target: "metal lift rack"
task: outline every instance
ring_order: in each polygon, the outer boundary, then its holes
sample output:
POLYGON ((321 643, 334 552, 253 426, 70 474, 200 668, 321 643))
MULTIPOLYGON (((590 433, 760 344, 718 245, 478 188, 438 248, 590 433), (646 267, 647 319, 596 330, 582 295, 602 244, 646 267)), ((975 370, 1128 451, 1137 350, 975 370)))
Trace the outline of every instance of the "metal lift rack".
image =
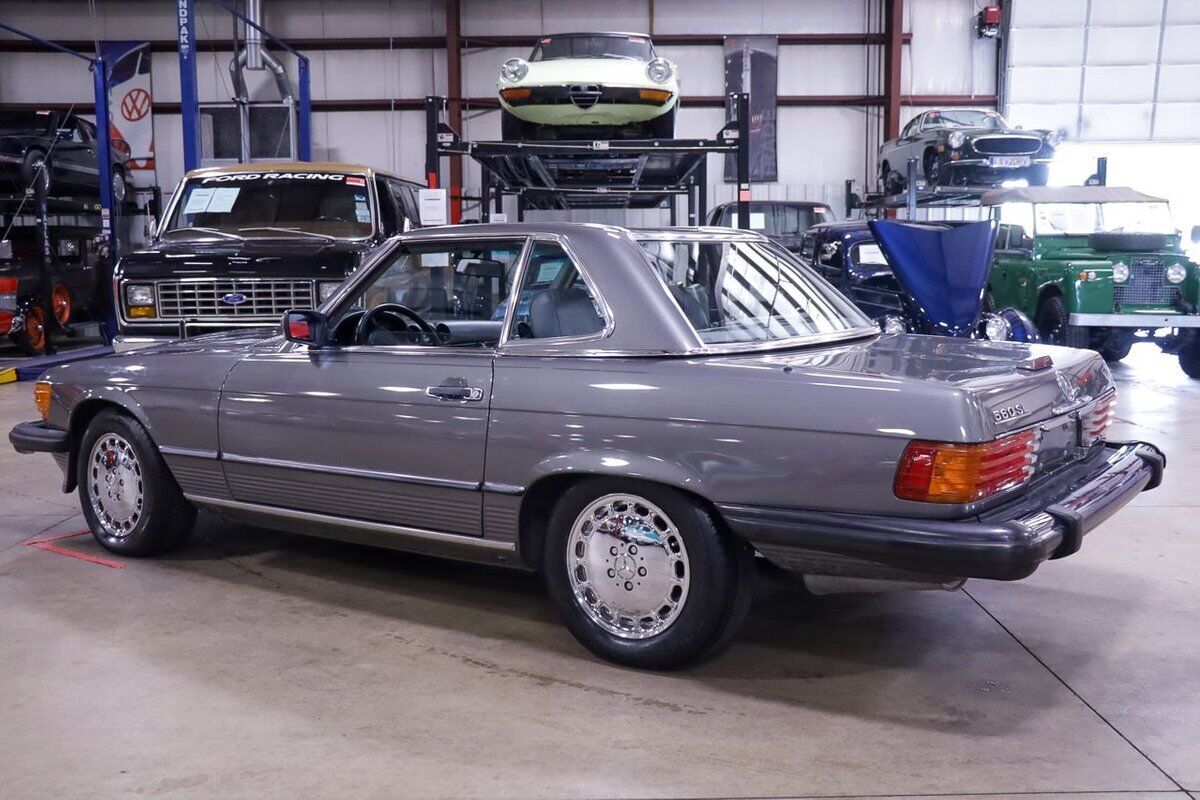
POLYGON ((668 202, 672 225, 676 224, 676 196, 687 196, 688 225, 703 224, 707 213, 707 154, 714 153, 734 154, 737 171, 739 223, 748 228, 750 195, 748 94, 730 95, 737 115, 711 139, 597 140, 593 141, 541 140, 514 142, 465 140, 442 119, 448 100, 440 96, 426 96, 427 138, 426 169, 429 186, 436 189, 441 183, 441 158, 467 155, 481 165, 481 220, 489 221, 493 209, 500 212, 505 194, 517 197, 517 221, 523 221, 526 209, 657 208, 668 202))

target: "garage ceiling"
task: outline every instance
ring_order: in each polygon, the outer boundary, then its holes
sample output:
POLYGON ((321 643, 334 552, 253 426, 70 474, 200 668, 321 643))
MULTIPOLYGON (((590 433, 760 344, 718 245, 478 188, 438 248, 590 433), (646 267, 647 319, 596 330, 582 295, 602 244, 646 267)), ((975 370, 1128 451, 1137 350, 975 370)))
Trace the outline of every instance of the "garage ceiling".
POLYGON ((1018 0, 1010 5, 1010 23, 1002 105, 1011 121, 1026 127, 1058 129, 1075 141, 1195 141, 1200 139, 1200 55, 1193 44, 1200 39, 1200 3, 1189 0, 1057 0, 1053 3, 1018 0))

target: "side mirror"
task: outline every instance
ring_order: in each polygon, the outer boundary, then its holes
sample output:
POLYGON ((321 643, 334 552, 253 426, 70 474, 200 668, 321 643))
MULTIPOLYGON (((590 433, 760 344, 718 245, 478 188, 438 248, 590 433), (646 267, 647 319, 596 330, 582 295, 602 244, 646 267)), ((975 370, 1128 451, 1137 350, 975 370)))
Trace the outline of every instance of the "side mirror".
POLYGON ((1190 238, 1193 243, 1200 244, 1200 225, 1194 225, 1191 229, 1190 238))
POLYGON ((291 342, 317 347, 321 347, 326 343, 327 335, 328 321, 324 314, 314 310, 291 310, 284 314, 282 320, 282 332, 285 338, 291 342))

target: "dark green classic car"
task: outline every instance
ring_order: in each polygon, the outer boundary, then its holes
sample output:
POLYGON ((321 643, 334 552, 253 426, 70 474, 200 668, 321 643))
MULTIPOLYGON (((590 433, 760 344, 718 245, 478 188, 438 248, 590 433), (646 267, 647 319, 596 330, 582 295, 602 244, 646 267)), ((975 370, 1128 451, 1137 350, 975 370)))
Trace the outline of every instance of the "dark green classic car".
POLYGON ((1125 358, 1135 340, 1153 341, 1166 352, 1179 355, 1180 364, 1189 377, 1200 379, 1200 268, 1186 257, 1167 202, 1123 187, 1085 186, 1081 187, 1034 187, 1003 189, 984 194, 983 205, 993 207, 1000 222, 989 286, 991 304, 1018 308, 1034 318, 1045 342, 1100 351, 1110 362, 1125 358))

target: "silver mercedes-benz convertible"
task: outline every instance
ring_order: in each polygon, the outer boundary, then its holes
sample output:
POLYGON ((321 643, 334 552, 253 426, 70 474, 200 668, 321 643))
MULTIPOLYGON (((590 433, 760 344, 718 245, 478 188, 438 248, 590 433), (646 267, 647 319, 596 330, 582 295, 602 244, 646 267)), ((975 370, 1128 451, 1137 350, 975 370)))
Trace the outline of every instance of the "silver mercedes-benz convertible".
POLYGON ((462 226, 418 231, 390 241, 317 311, 290 311, 277 329, 212 335, 53 368, 34 389, 42 419, 14 427, 9 438, 19 452, 51 452, 64 470, 64 492, 78 488, 87 523, 102 546, 125 555, 154 555, 185 541, 199 507, 239 521, 343 540, 539 570, 574 636, 603 658, 643 668, 677 667, 714 651, 731 638, 748 606, 754 554, 799 574, 813 592, 958 586, 966 578, 1014 580, 1078 549, 1085 535, 1161 477, 1166 459, 1153 445, 1105 441, 1116 396, 1106 363, 1094 351, 909 335, 885 335, 853 305, 781 247, 757 235, 725 229, 636 230, 564 223, 462 226))

